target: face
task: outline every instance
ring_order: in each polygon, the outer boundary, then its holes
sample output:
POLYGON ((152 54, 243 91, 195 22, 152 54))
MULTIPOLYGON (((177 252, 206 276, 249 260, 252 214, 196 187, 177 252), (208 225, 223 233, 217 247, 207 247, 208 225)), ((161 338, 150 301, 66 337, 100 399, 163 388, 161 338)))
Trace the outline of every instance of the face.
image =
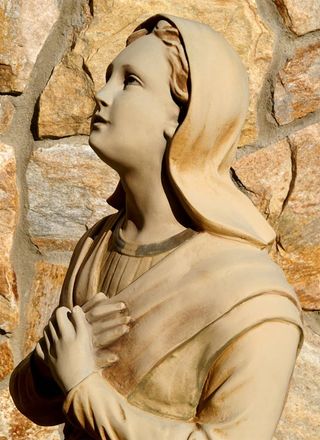
POLYGON ((171 96, 169 81, 170 75, 170 67, 167 59, 165 46, 155 35, 151 34, 135 40, 119 54, 107 69, 105 86, 97 93, 96 97, 98 108, 92 122, 92 129, 89 140, 91 146, 99 156, 103 160, 119 172, 142 167, 151 168, 160 164, 168 141, 173 135, 178 125, 179 108, 171 96))

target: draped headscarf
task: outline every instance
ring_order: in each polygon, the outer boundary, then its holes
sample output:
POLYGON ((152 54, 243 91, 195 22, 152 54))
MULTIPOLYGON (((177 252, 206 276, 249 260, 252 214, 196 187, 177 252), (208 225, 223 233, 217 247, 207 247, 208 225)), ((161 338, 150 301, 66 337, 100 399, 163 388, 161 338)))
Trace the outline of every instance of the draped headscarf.
MULTIPOLYGON (((248 107, 248 85, 247 74, 240 58, 220 33, 216 32, 207 25, 165 14, 158 14, 141 23, 135 30, 146 29, 151 32, 159 20, 166 20, 178 29, 189 64, 189 81, 190 87, 187 113, 167 148, 165 160, 170 183, 181 204, 194 223, 200 228, 214 234, 243 240, 262 248, 271 243, 275 237, 274 231, 250 200, 233 182, 230 175, 230 168, 235 156, 237 145, 248 107)), ((110 205, 120 192, 119 187, 110 199, 110 205)))

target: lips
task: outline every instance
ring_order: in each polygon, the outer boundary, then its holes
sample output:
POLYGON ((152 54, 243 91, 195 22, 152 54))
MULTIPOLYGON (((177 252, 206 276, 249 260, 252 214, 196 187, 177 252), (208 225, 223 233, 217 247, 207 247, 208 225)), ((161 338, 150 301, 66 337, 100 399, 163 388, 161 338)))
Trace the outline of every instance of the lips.
POLYGON ((109 121, 108 121, 101 116, 102 115, 96 114, 95 115, 92 120, 92 124, 101 123, 109 123, 109 121))

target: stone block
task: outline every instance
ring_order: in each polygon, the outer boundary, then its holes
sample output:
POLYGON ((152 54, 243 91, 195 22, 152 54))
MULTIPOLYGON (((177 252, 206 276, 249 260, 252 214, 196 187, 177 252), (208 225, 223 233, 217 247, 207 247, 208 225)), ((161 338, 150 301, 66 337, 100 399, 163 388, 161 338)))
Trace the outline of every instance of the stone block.
POLYGON ((61 440, 58 426, 48 427, 38 426, 21 414, 16 408, 12 400, 8 389, 6 387, 0 391, 0 439, 5 440, 61 440))
POLYGON ((247 194, 255 205, 275 229, 282 211, 283 205, 288 193, 292 175, 291 170, 291 154, 290 147, 286 139, 275 144, 258 150, 248 155, 244 155, 236 161, 233 167, 238 177, 247 190, 247 194))
POLYGON ((305 326, 305 341, 297 361, 293 375, 286 405, 275 434, 275 440, 315 440, 320 438, 320 414, 319 410, 320 404, 320 384, 318 379, 320 375, 320 358, 319 354, 320 348, 320 335, 312 330, 309 326, 305 326))
POLYGON ((1 341, 0 344, 0 381, 7 377, 13 370, 14 364, 14 360, 13 355, 9 341, 1 341))
POLYGON ((16 165, 14 151, 11 146, 0 143, 0 238, 0 329, 6 332, 12 332, 18 323, 18 295, 15 276, 10 257, 13 240, 13 236, 17 220, 18 210, 18 196, 16 182, 16 165))
POLYGON ((0 2, 0 45, 1 49, 0 58, 0 92, 9 93, 19 93, 23 91, 26 85, 35 62, 40 51, 51 30, 59 15, 59 0, 42 0, 40 8, 38 0, 10 0, 0 2))
POLYGON ((26 325, 24 349, 24 355, 28 354, 34 347, 43 334, 43 330, 59 302, 60 293, 67 267, 66 265, 55 264, 45 261, 39 261, 36 265, 35 272, 27 307, 26 316, 26 325))
POLYGON ((306 44, 296 50, 292 58, 287 61, 285 65, 278 74, 276 79, 274 95, 274 112, 277 122, 281 125, 289 123, 320 109, 320 42, 316 42, 311 44, 306 44))
POLYGON ((320 4, 319 0, 274 0, 283 19, 285 23, 292 31, 298 35, 300 35, 320 29, 320 4))
POLYGON ((29 190, 29 211, 28 216, 31 238, 42 252, 59 251, 71 251, 82 234, 98 220, 112 212, 106 200, 116 186, 118 179, 117 174, 100 160, 89 146, 83 143, 68 143, 61 141, 47 148, 39 148, 35 150, 31 158, 27 172, 27 182, 29 190))
POLYGON ((0 96, 0 134, 4 133, 9 127, 11 123, 14 112, 14 107, 10 101, 10 98, 7 96, 0 96))
POLYGON ((275 257, 284 270, 290 282, 294 286, 300 297, 303 307, 307 310, 320 310, 320 185, 319 180, 320 158, 320 123, 314 124, 291 135, 289 139, 294 156, 294 176, 289 196, 280 219, 277 232, 279 243, 275 257))

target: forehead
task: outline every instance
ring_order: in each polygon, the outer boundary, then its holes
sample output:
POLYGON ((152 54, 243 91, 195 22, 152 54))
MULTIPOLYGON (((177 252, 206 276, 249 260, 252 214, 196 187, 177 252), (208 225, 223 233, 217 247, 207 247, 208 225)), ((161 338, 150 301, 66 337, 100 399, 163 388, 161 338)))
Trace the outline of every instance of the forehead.
POLYGON ((165 46, 160 39, 153 34, 150 34, 139 38, 128 46, 116 57, 112 63, 115 68, 120 67, 123 65, 130 65, 140 70, 148 69, 159 70, 163 71, 169 68, 167 59, 165 46))

